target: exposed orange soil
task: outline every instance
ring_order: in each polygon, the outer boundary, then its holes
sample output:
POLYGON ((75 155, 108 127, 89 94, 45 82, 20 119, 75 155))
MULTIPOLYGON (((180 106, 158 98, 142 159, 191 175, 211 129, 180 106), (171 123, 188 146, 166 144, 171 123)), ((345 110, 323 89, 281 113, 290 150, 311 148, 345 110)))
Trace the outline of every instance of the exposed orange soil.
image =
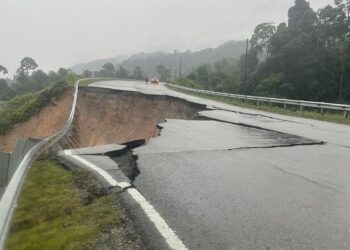
POLYGON ((66 120, 68 112, 70 112, 72 103, 72 88, 58 97, 52 100, 52 104, 42 109, 38 115, 33 117, 27 121, 23 123, 15 125, 14 128, 9 131, 4 135, 0 135, 0 151, 9 152, 14 150, 17 139, 24 138, 40 138, 52 135, 62 127, 66 120))
MULTIPOLYGON (((78 102, 78 109, 74 124, 73 133, 69 136, 73 142, 74 147, 82 147, 118 143, 123 143, 135 140, 143 139, 148 140, 158 135, 159 131, 156 125, 166 120, 164 119, 192 119, 194 114, 203 109, 203 106, 190 103, 186 101, 166 96, 153 96, 130 92, 124 92, 84 88, 79 91, 78 102)), ((53 100, 53 104, 46 107, 36 116, 26 122, 17 125, 5 135, 0 137, 0 151, 10 152, 14 149, 17 139, 33 137, 36 138, 45 137, 53 134, 63 126, 66 120, 72 104, 72 90, 69 90, 55 100, 53 100)))
POLYGON ((78 100, 79 114, 79 127, 77 131, 79 139, 80 147, 99 145, 114 143, 124 143, 130 141, 141 139, 147 140, 158 135, 157 125, 167 119, 192 119, 194 114, 198 112, 201 107, 182 100, 164 96, 152 96, 135 93, 115 92, 111 94, 106 91, 100 91, 97 93, 81 91, 78 100))

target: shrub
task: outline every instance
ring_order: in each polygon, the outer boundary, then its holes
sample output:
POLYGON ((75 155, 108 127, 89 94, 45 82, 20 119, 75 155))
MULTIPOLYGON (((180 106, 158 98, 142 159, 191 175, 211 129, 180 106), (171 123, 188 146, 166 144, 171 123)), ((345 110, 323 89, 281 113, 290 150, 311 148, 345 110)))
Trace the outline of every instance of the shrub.
POLYGON ((58 96, 64 92, 68 88, 68 84, 64 81, 60 81, 36 93, 31 93, 16 97, 7 102, 5 106, 0 110, 0 134, 5 134, 9 130, 16 124, 23 122, 34 116, 38 114, 42 108, 50 104, 52 98, 58 96))
POLYGON ((187 78, 179 77, 180 78, 176 78, 176 81, 175 79, 174 84, 185 87, 200 89, 201 89, 201 85, 196 82, 187 78))

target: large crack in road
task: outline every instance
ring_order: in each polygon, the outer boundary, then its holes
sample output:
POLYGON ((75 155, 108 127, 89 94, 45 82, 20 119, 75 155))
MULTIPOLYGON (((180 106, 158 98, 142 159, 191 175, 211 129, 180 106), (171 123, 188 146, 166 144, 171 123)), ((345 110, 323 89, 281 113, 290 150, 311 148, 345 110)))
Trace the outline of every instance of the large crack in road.
POLYGON ((186 101, 160 96, 149 96, 141 94, 102 90, 95 92, 87 90, 79 109, 88 103, 94 107, 110 105, 111 109, 92 118, 93 112, 82 111, 83 116, 95 125, 92 131, 90 127, 79 135, 90 135, 93 139, 80 140, 82 145, 97 145, 109 143, 124 143, 127 148, 121 151, 112 151, 105 154, 116 162, 118 166, 128 178, 130 185, 118 192, 151 249, 164 249, 155 235, 155 229, 141 213, 125 191, 137 189, 162 217, 189 249, 309 249, 313 247, 329 249, 341 249, 346 244, 350 244, 347 229, 350 225, 350 220, 345 220, 343 215, 350 209, 350 201, 346 196, 350 191, 350 185, 347 177, 350 173, 343 163, 348 161, 346 148, 284 132, 283 126, 291 125, 288 121, 266 116, 243 116, 232 112, 216 113, 221 111, 186 101), (157 117, 150 122, 147 119, 149 115, 157 117), (275 129, 278 123, 281 129, 275 129), (112 117, 106 113, 113 113, 112 117))

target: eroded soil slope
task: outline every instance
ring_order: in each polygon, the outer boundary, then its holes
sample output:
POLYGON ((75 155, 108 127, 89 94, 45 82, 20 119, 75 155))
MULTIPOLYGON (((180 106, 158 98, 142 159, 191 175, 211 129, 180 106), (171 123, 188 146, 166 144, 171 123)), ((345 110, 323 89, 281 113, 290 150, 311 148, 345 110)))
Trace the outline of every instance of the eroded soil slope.
POLYGON ((134 140, 145 139, 147 140, 158 135, 157 124, 167 119, 192 119, 197 112, 204 109, 203 106, 195 104, 176 98, 165 96, 153 96, 130 92, 125 92, 105 90, 101 90, 93 88, 81 89, 78 100, 78 108, 79 112, 78 119, 78 127, 75 134, 76 140, 80 144, 76 146, 82 147, 115 143, 123 143, 134 140))
MULTIPOLYGON (((158 135, 159 131, 156 124, 166 121, 164 119, 192 119, 195 114, 199 111, 205 109, 203 105, 194 104, 177 98, 166 96, 154 96, 131 92, 126 92, 106 90, 94 88, 81 88, 79 91, 78 104, 78 108, 75 125, 72 136, 75 148, 116 143, 123 143, 135 140, 143 139, 147 140, 158 135)), ((62 127, 66 120, 72 104, 72 90, 69 90, 52 102, 52 104, 44 108, 37 116, 33 117, 28 121, 17 125, 5 135, 0 136, 0 151, 8 152, 13 150, 18 138, 27 138, 32 137, 36 138, 45 137, 51 135, 57 131, 62 127)))
POLYGON ((13 151, 16 143, 17 139, 22 138, 30 138, 28 137, 38 138, 45 137, 51 135, 60 129, 63 125, 67 119, 67 115, 71 108, 73 95, 72 97, 73 90, 70 89, 55 99, 52 100, 52 104, 42 109, 40 113, 32 118, 26 122, 19 124, 15 125, 15 127, 4 135, 0 135, 0 151, 8 152, 13 151))

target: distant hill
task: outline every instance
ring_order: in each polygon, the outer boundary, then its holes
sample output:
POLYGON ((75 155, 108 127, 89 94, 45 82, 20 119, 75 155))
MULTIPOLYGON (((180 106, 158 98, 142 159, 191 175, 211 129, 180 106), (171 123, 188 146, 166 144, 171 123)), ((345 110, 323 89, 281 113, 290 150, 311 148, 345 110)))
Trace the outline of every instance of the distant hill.
POLYGON ((173 53, 168 53, 161 51, 150 53, 142 53, 136 54, 125 59, 124 60, 119 57, 108 59, 102 59, 83 64, 78 65, 70 68, 76 73, 80 73, 86 69, 93 70, 100 70, 105 63, 110 62, 116 65, 121 65, 131 72, 136 66, 140 66, 143 71, 149 76, 158 75, 156 69, 158 65, 163 65, 167 68, 178 72, 181 58, 182 55, 183 74, 187 74, 194 68, 205 63, 213 63, 221 59, 228 58, 239 58, 245 51, 245 41, 229 41, 215 48, 210 48, 193 52, 189 51, 183 52, 174 51, 173 53))
POLYGON ((69 68, 74 72, 80 74, 85 70, 88 69, 88 70, 97 71, 101 69, 103 65, 104 65, 109 62, 114 64, 115 65, 120 64, 123 60, 127 58, 129 56, 124 55, 120 55, 112 58, 108 58, 95 60, 85 63, 78 64, 71 67, 69 68))

